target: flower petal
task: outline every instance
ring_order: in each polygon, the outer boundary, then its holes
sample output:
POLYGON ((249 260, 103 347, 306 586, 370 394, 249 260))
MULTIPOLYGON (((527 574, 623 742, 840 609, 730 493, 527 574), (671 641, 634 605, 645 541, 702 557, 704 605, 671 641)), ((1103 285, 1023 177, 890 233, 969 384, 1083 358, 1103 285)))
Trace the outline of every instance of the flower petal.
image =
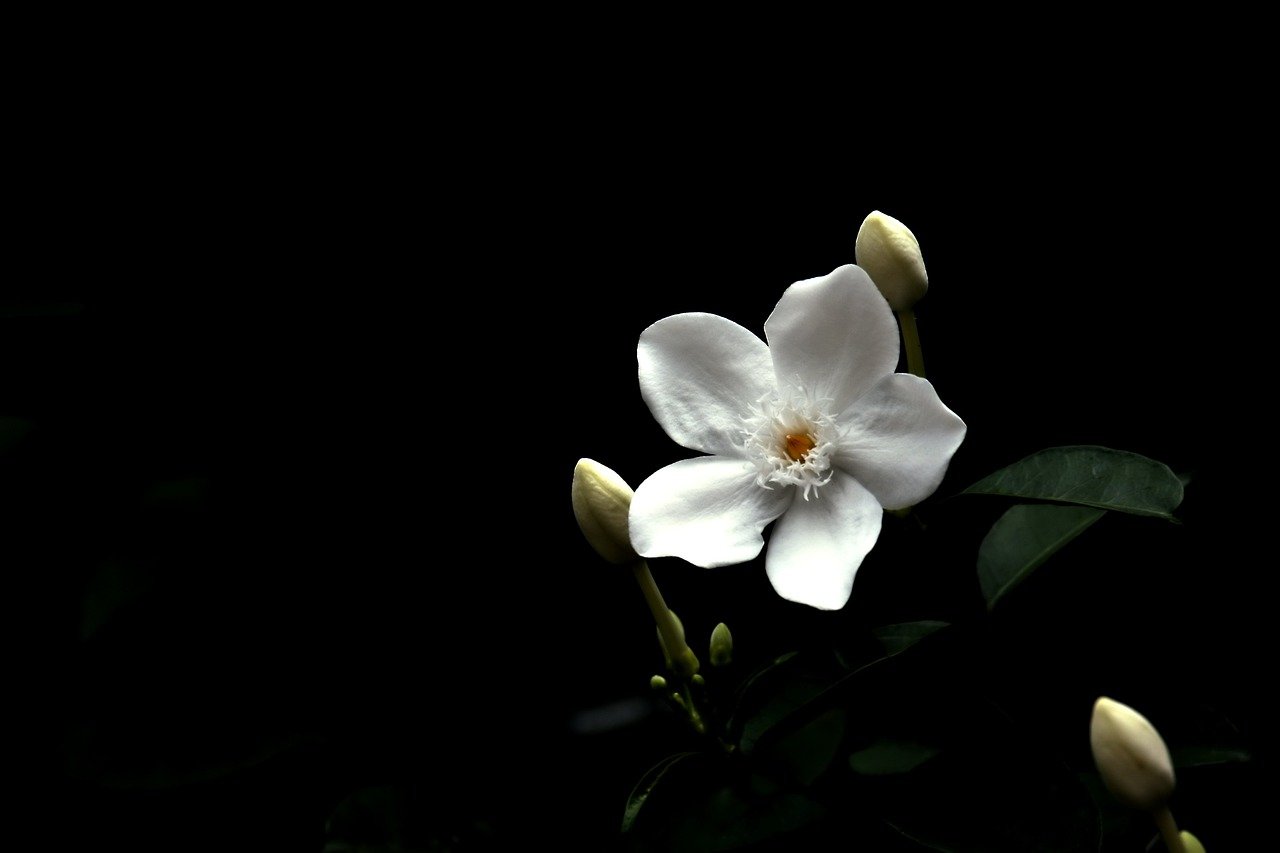
POLYGON ((745 328, 716 314, 686 313, 668 317, 651 325, 641 335, 638 348, 639 377, 642 395, 656 420, 673 440, 687 448, 713 454, 739 456, 743 420, 760 397, 772 391, 774 384, 772 364, 766 344, 745 328))
POLYGON ((673 463, 654 473, 639 486, 631 503, 629 521, 632 542, 637 552, 645 557, 676 556, 703 567, 709 568, 748 561, 758 555, 763 545, 762 530, 791 504, 795 489, 788 488, 767 489, 756 484, 756 468, 747 461, 721 457, 703 457, 673 463))
POLYGON ((836 419, 843 432, 833 459, 835 465, 855 478, 874 495, 885 509, 899 509, 915 505, 931 495, 942 481, 951 458, 965 437, 967 425, 942 403, 930 382, 910 374, 893 374, 885 378, 836 419))
POLYGON ((785 599, 827 610, 839 609, 848 602, 857 568, 878 539, 883 513, 877 499, 852 477, 837 470, 829 483, 814 492, 808 501, 798 496, 774 527, 766 556, 766 572, 777 593, 785 599))
POLYGON ((830 400, 830 411, 839 412, 895 369, 899 355, 898 329, 888 304, 863 269, 847 264, 824 276, 794 283, 786 290, 764 327, 780 388, 803 388, 814 401, 830 400))

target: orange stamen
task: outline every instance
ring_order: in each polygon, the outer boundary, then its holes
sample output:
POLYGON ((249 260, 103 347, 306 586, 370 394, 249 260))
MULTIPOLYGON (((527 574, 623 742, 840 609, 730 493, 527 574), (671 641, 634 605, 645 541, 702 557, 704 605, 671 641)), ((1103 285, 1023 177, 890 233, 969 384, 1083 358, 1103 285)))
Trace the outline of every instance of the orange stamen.
POLYGON ((801 434, 797 435, 787 434, 784 441, 784 451, 789 458, 795 461, 804 461, 807 455, 815 446, 815 442, 809 434, 801 434))

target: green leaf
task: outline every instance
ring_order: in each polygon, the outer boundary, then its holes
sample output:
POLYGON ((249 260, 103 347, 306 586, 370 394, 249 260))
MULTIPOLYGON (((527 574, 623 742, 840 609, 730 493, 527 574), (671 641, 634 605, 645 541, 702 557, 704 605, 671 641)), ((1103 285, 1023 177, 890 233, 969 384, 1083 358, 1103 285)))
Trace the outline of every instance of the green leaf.
POLYGON ((928 636, 943 628, 949 627, 949 623, 935 620, 925 620, 913 622, 891 624, 872 629, 873 633, 883 646, 889 656, 898 655, 928 636))
POLYGON ((1183 484, 1166 465, 1134 453, 1095 446, 1068 446, 1043 450, 992 474, 966 489, 962 494, 988 494, 1069 503, 1173 520, 1172 512, 1183 500, 1183 484))
POLYGON ((101 564, 87 582, 81 601, 80 635, 86 640, 92 637, 122 609, 140 598, 151 590, 155 583, 155 576, 144 564, 123 560, 114 560, 101 564))
POLYGON ((891 793, 883 816, 887 825, 914 842, 930 849, 960 853, 1086 853, 1100 849, 1101 829, 1098 812, 1086 789, 1064 767, 1025 743, 1001 742, 997 732, 975 733, 974 743, 949 746, 900 780, 901 785, 891 793))
POLYGON ((797 671, 792 655, 784 656, 762 671, 754 681, 750 695, 745 692, 729 731, 737 731, 732 724, 742 719, 739 746, 749 755, 766 735, 774 735, 805 723, 831 705, 863 673, 901 654, 929 636, 949 626, 947 622, 927 620, 914 622, 892 624, 873 629, 874 634, 886 650, 886 654, 851 669, 843 663, 844 671, 818 673, 797 671))
POLYGON ((825 808, 802 794, 782 789, 774 780, 708 753, 686 753, 669 757, 650 770, 633 791, 623 829, 643 849, 695 853, 736 850, 779 839, 808 827, 825 815, 825 808), (643 810, 633 803, 643 794, 643 810))
POLYGON ((909 772, 938 754, 939 749, 910 741, 897 740, 886 738, 880 738, 868 747, 853 754, 849 758, 850 767, 857 773, 871 776, 894 775, 909 772))
POLYGON ((1242 749, 1222 747, 1202 746, 1190 746, 1171 749, 1171 756, 1174 766, 1178 768, 1186 768, 1248 762, 1252 757, 1250 753, 1242 749))
POLYGON ((839 753, 845 730, 845 713, 838 708, 825 713, 806 725, 778 739, 769 751, 771 757, 785 769, 787 776, 803 785, 810 785, 829 767, 839 753))
POLYGON ((728 725, 728 730, 732 733, 740 732, 746 718, 757 712, 768 699, 767 687, 788 670, 797 656, 798 652, 790 652, 780 656, 757 670, 742 684, 738 691, 728 725))
POLYGON ((0 455, 7 454, 21 443, 34 428, 34 423, 21 418, 6 416, 0 416, 0 455))
POLYGON ((993 608, 1001 597, 1021 582, 1052 555, 1085 530, 1105 514, 1103 510, 1087 507, 1019 504, 1009 509, 993 526, 981 544, 978 556, 978 574, 981 587, 989 610, 993 608))
POLYGON ((797 675, 781 683, 765 699, 756 712, 745 719, 739 744, 744 753, 750 754, 760 740, 782 723, 791 719, 798 710, 807 707, 814 699, 827 691, 829 683, 823 679, 805 674, 797 675))
POLYGON ((649 799, 654 790, 669 770, 683 760, 699 753, 691 752, 682 752, 667 757, 651 768, 642 776, 628 797, 620 830, 625 833, 631 830, 642 808, 649 799))

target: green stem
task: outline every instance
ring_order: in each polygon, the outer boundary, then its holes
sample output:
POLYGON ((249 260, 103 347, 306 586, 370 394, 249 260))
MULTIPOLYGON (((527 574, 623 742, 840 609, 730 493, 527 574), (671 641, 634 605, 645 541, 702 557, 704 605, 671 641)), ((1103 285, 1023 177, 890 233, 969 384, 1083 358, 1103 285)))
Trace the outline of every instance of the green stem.
POLYGON ((1168 807, 1164 806, 1152 813, 1160 834, 1169 853, 1186 853, 1186 848, 1171 812, 1168 807))
POLYGON ((688 646, 654 579, 646 561, 641 559, 633 563, 633 572, 654 618, 674 667, 683 679, 689 679, 698 669, 696 657, 688 646))
POLYGON ((924 364, 918 329, 913 309, 908 308, 902 311, 898 312, 907 358, 909 372, 921 378, 925 378, 924 364))

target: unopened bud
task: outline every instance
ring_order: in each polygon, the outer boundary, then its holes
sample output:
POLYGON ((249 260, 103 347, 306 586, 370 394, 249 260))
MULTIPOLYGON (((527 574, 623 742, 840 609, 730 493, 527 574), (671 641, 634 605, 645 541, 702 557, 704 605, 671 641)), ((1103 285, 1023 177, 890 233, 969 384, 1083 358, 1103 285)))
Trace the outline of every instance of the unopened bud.
POLYGON ((1202 843, 1193 835, 1186 831, 1181 831, 1180 835, 1184 846, 1187 853, 1205 853, 1205 849, 1202 843))
POLYGON ((650 687, 656 691, 664 691, 667 687, 667 682, 665 678, 660 675, 653 675, 650 680, 650 687))
POLYGON ((1169 752, 1162 738, 1148 720, 1132 708, 1103 696, 1095 703, 1090 729, 1090 741, 1095 762, 1106 786, 1120 802, 1133 808, 1151 811, 1163 805, 1175 789, 1175 776, 1169 752))
POLYGON ((732 662, 733 642, 731 632, 725 623, 721 622, 713 629, 710 640, 710 660, 712 665, 719 667, 728 665, 732 662))
POLYGON ((873 211, 862 223, 855 240, 855 256, 857 264, 868 274, 894 311, 902 312, 909 309, 925 295, 928 287, 928 279, 918 242, 914 235, 902 222, 879 211, 873 211))
POLYGON ((572 486, 572 503, 575 516, 586 539, 603 558, 615 564, 626 564, 640 559, 629 541, 628 514, 633 490, 615 471, 590 459, 582 458, 575 467, 572 486))
POLYGON ((698 672, 700 664, 696 656, 688 646, 686 641, 684 628, 682 623, 674 611, 669 611, 676 633, 676 638, 680 648, 674 656, 665 641, 661 627, 657 628, 658 641, 663 654, 664 662, 669 670, 687 678, 698 672))

